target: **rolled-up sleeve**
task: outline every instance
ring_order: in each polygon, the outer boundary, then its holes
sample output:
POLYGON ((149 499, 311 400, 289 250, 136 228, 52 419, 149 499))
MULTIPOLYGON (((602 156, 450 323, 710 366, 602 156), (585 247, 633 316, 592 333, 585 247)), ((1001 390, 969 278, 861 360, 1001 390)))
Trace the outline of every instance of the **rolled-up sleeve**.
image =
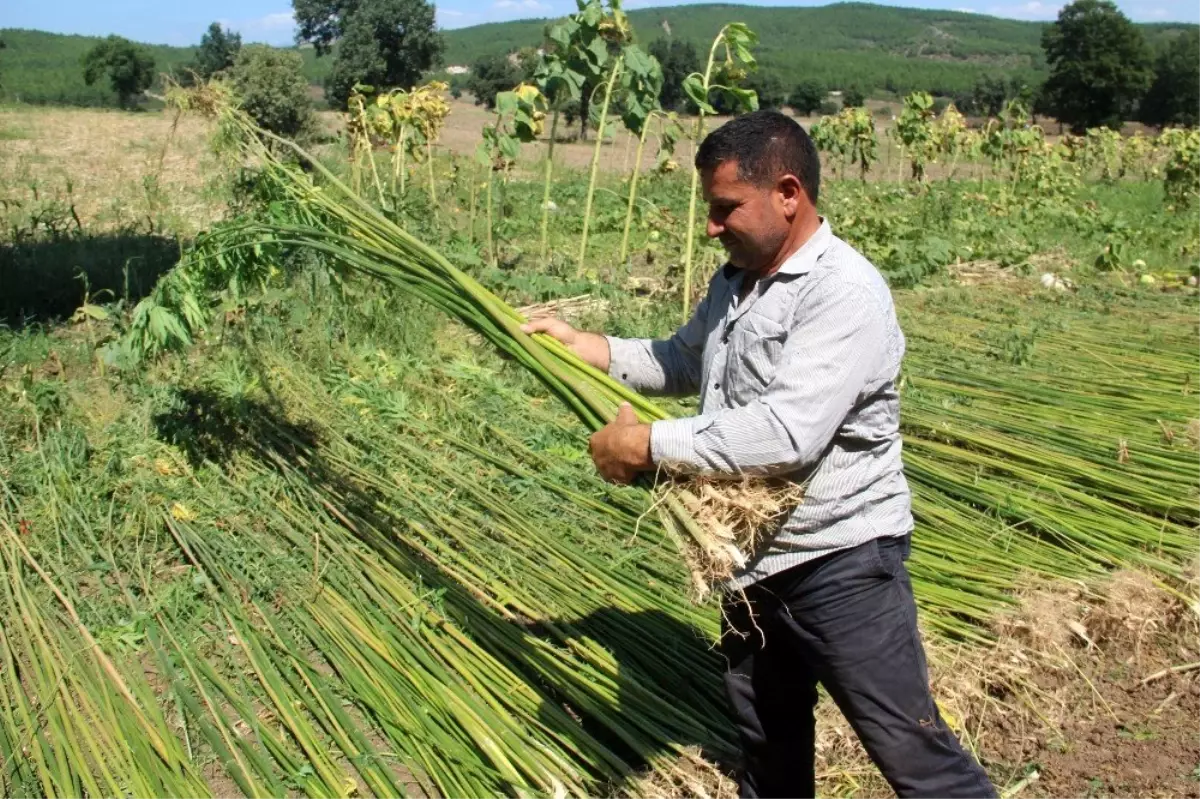
POLYGON ((610 356, 609 375, 634 390, 644 394, 678 396, 696 393, 699 389, 702 371, 703 352, 712 293, 710 289, 687 323, 680 327, 674 335, 665 340, 627 339, 607 336, 610 356))
POLYGON ((813 287, 797 311, 772 378, 760 395, 747 404, 680 419, 653 422, 651 433, 651 455, 657 464, 687 472, 710 472, 765 475, 789 473, 817 463, 855 404, 884 368, 892 342, 887 312, 867 288, 829 276, 813 287))

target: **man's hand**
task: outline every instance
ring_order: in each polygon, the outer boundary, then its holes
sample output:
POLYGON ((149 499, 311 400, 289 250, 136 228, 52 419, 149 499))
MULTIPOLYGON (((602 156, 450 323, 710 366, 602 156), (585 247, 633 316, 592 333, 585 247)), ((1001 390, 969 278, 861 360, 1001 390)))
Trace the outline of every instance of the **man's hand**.
POLYGON ((615 419, 590 437, 589 450, 596 467, 601 476, 612 482, 624 484, 631 483, 639 473, 654 468, 650 447, 651 425, 639 423, 631 405, 623 402, 615 419))
POLYGON ((577 330, 564 321, 550 317, 543 317, 526 322, 521 329, 525 334, 543 333, 556 339, 565 345, 570 350, 594 368, 607 373, 610 363, 610 353, 607 339, 601 335, 577 330))

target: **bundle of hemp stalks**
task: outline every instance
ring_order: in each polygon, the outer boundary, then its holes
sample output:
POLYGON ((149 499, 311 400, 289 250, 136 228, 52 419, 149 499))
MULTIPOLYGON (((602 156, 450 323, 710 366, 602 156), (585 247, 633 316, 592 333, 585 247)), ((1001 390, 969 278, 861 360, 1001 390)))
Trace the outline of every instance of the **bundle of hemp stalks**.
MULTIPOLYGON (((199 236, 181 261, 174 290, 185 295, 194 286, 214 285, 213 273, 251 286, 254 277, 287 262, 283 255, 300 247, 322 256, 332 268, 378 280, 432 305, 465 324, 531 372, 571 408, 589 428, 596 431, 614 419, 621 402, 629 402, 642 423, 671 418, 660 407, 580 359, 557 340, 543 334, 527 335, 520 329, 526 318, 346 185, 310 153, 298 145, 257 127, 245 114, 219 94, 187 97, 179 107, 200 110, 217 120, 221 138, 239 164, 254 164, 272 196, 268 208, 255 218, 232 221, 199 236), (280 157, 290 151, 309 171, 280 157)), ((799 496, 795 486, 780 487, 750 478, 736 481, 692 480, 677 475, 655 491, 652 505, 681 548, 692 574, 698 600, 747 564, 758 541, 799 496)), ((194 295, 182 301, 187 323, 193 323, 199 303, 194 295)), ((138 334, 139 315, 135 310, 134 335, 138 334)))

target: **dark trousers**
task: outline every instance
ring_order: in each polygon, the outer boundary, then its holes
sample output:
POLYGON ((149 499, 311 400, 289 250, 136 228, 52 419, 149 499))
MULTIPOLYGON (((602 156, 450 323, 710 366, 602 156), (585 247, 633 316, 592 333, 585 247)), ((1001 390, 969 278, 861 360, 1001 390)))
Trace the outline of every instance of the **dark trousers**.
POLYGON ((744 758, 740 787, 741 797, 814 797, 814 747, 817 683, 824 686, 856 732, 870 756, 899 797, 994 797, 996 793, 984 771, 965 750, 941 718, 931 694, 910 579, 904 563, 909 551, 909 537, 874 540, 782 572, 746 588, 745 597, 728 595, 720 650, 728 661, 724 680, 736 717, 744 758))

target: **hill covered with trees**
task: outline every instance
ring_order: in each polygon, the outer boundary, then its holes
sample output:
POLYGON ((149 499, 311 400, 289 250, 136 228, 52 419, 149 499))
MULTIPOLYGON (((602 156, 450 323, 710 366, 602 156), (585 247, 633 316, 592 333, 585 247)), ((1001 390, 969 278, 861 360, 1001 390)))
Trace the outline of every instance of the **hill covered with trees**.
MULTIPOLYGON (((919 89, 946 96, 970 90, 982 76, 1000 76, 1037 84, 1047 76, 1041 38, 1046 23, 1019 21, 953 11, 912 9, 861 3, 843 3, 817 7, 762 7, 726 4, 709 4, 629 10, 629 17, 643 43, 667 36, 691 42, 702 55, 721 26, 733 20, 746 22, 761 38, 755 50, 763 73, 776 76, 785 87, 807 77, 831 88, 860 87, 867 91, 889 91, 904 93, 919 89)), ((479 59, 540 43, 547 20, 521 20, 446 31, 445 63, 469 66, 479 59)), ((1150 47, 1157 48, 1191 25, 1167 23, 1140 25, 1150 47)))
MULTIPOLYGON (((984 75, 1037 85, 1048 75, 1040 40, 1046 23, 1019 21, 952 11, 911 9, 858 3, 843 3, 819 7, 799 8, 711 4, 630 10, 629 16, 643 45, 664 37, 690 42, 703 55, 716 32, 729 21, 743 21, 761 36, 757 53, 762 75, 775 77, 785 88, 807 78, 831 89, 855 87, 867 92, 923 90, 946 96, 970 91, 984 75)), ((9 28, 0 32, 6 48, 0 51, 0 98, 10 101, 80 105, 116 105, 116 96, 105 84, 86 85, 80 63, 83 56, 100 39, 9 28)), ((541 44, 547 19, 486 24, 443 32, 445 46, 443 63, 469 66, 484 58, 541 44)), ((194 60, 197 48, 148 45, 158 72, 181 69, 194 60)), ((1166 23, 1138 25, 1151 48, 1159 52, 1182 31, 1194 25, 1166 23)), ((319 85, 332 68, 332 56, 317 58, 313 48, 303 48, 304 76, 319 85)))

